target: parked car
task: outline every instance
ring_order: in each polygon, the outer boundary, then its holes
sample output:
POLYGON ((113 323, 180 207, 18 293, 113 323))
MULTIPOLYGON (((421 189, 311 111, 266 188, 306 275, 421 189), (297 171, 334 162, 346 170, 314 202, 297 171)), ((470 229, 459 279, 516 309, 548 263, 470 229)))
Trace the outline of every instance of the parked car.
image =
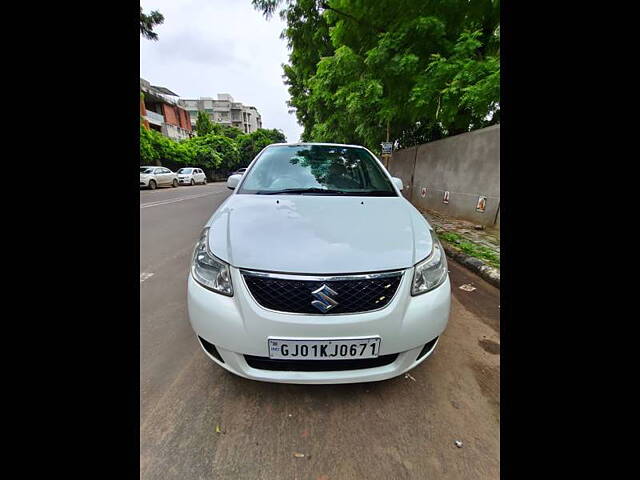
POLYGON ((167 168, 154 166, 140 166, 140 187, 145 187, 153 190, 161 186, 167 186, 178 187, 178 179, 176 174, 167 168))
POLYGON ((272 144, 257 155, 244 176, 232 175, 227 184, 234 190, 206 223, 194 250, 188 282, 188 317, 203 351, 215 363, 233 373, 249 379, 274 382, 322 384, 378 381, 400 375, 417 366, 432 354, 448 322, 451 296, 446 257, 439 239, 425 218, 401 194, 402 180, 390 176, 379 160, 365 147, 334 144, 272 144))
POLYGON ((205 173, 199 168, 189 167, 187 168, 181 168, 176 172, 178 177, 179 184, 186 184, 190 185, 201 184, 207 184, 207 179, 205 173))
POLYGON ((239 168, 239 169, 232 173, 232 175, 242 175, 246 172, 247 168, 239 168))

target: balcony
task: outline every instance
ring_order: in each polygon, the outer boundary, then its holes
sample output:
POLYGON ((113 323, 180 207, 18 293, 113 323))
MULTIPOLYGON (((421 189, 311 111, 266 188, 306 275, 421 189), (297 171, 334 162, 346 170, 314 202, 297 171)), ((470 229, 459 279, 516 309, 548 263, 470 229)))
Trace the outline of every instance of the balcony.
POLYGON ((172 125, 170 124, 164 123, 162 127, 162 134, 167 137, 176 140, 182 140, 188 138, 194 137, 194 132, 189 130, 184 129, 176 125, 172 125))
POLYGON ((149 123, 154 125, 161 126, 164 122, 165 121, 164 116, 155 112, 151 111, 147 111, 145 119, 146 118, 147 119, 149 123))

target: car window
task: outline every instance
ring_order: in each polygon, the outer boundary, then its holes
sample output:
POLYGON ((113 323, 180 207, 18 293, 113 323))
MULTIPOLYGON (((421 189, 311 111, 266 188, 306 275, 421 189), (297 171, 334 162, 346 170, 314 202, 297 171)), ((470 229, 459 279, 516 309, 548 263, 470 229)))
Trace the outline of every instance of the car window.
POLYGON ((397 196, 395 189, 379 164, 369 152, 362 148, 353 147, 318 145, 269 146, 260 156, 251 171, 246 173, 238 193, 269 194, 283 193, 288 194, 335 194, 385 196, 397 196))

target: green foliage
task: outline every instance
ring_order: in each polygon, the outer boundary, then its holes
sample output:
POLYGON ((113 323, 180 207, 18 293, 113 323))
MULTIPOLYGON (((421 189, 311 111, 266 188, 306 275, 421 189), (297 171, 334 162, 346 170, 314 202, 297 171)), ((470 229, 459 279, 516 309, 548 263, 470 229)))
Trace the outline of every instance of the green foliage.
POLYGON ((500 268, 500 257, 497 253, 485 246, 476 244, 470 241, 464 237, 454 232, 439 232, 438 237, 446 242, 459 249, 470 256, 486 261, 490 265, 496 268, 500 268))
POLYGON ((243 134, 241 130, 235 127, 227 125, 218 124, 213 124, 212 133, 234 139, 238 137, 243 134))
POLYGON ((286 141, 285 135, 281 131, 274 129, 259 129, 253 133, 240 135, 237 139, 240 157, 240 166, 246 167, 261 150, 267 146, 274 143, 282 143, 286 141))
POLYGON ((212 124, 212 133, 198 136, 180 141, 174 141, 153 130, 148 130, 141 123, 140 128, 140 165, 162 165, 175 169, 185 166, 198 167, 203 169, 211 174, 225 174, 242 166, 246 166, 262 148, 272 143, 285 142, 285 137, 283 133, 277 130, 270 130, 260 129, 250 134, 243 134, 236 128, 212 124))
POLYGON ((147 129, 140 123, 140 165, 155 165, 159 158, 158 152, 155 147, 155 138, 154 133, 158 133, 147 129))
POLYGON ((212 123, 207 113, 199 110, 197 117, 195 129, 199 137, 208 134, 213 133, 214 128, 212 123))
POLYGON ((500 117, 499 0, 306 0, 253 0, 253 5, 268 18, 278 11, 287 24, 282 34, 291 50, 288 64, 283 66, 285 83, 289 86, 290 104, 304 130, 301 138, 307 141, 324 141, 360 143, 376 151, 385 137, 388 123, 392 140, 398 140, 403 147, 498 123, 500 117))
POLYGON ((234 140, 224 136, 213 134, 195 137, 181 142, 190 146, 195 154, 193 158, 194 166, 201 166, 208 169, 221 169, 230 170, 235 168, 238 164, 240 159, 237 145, 234 140))
POLYGON ((164 21, 164 16, 158 11, 151 11, 148 15, 143 13, 141 5, 140 8, 140 32, 143 37, 151 40, 158 41, 158 35, 153 30, 154 27, 163 23, 164 21))

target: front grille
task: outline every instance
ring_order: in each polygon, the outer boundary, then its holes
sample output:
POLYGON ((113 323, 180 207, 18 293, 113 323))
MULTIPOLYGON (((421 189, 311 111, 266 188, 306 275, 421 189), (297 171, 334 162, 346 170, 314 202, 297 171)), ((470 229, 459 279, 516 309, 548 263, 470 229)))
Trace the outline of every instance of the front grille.
POLYGON ((297 360, 271 359, 267 357, 244 355, 246 361, 249 366, 253 368, 262 370, 281 371, 319 372, 336 371, 356 370, 372 368, 388 365, 394 362, 399 354, 391 354, 389 355, 383 355, 376 358, 366 359, 326 360, 297 360))
POLYGON ((402 278, 402 272, 395 272, 379 274, 313 278, 303 276, 262 274, 255 272, 242 271, 245 282, 254 299, 262 306, 272 310, 289 313, 314 314, 341 314, 367 312, 385 307, 394 296, 402 278), (311 303, 319 299, 311 293, 319 289, 324 285, 336 293, 328 293, 337 304, 323 313, 311 303))

